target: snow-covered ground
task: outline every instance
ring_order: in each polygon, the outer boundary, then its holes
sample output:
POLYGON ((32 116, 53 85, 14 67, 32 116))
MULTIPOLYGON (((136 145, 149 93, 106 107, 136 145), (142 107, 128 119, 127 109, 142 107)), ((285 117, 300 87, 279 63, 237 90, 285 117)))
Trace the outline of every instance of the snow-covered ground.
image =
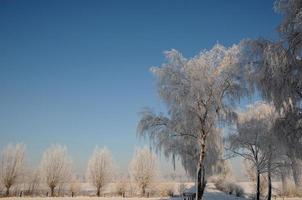
MULTIPOLYGON (((167 198, 161 197, 163 198, 139 198, 135 197, 131 198, 113 197, 66 197, 13 197, 9 198, 0 198, 3 200, 38 200, 42 199, 49 200, 182 200, 182 198, 171 198, 165 197, 167 198)), ((242 198, 240 198, 228 195, 224 195, 213 193, 206 193, 205 198, 205 200, 242 200, 242 198)), ((302 200, 302 198, 280 198, 274 199, 273 197, 273 200, 302 200)))
MULTIPOLYGON (((1 200, 38 200, 42 199, 51 200, 181 200, 184 198, 180 197, 176 197, 172 198, 168 197, 157 197, 143 198, 133 197, 129 198, 115 197, 95 197, 83 196, 80 196, 76 197, 19 197, 1 198, 1 200)), ((242 198, 231 195, 226 194, 216 189, 213 183, 208 183, 204 197, 205 200, 247 200, 246 198, 242 198)), ((238 184, 242 186, 245 190, 246 193, 249 194, 253 193, 253 186, 251 182, 238 182, 238 184)), ((302 200, 302 198, 276 198, 274 197, 271 199, 276 200, 302 200)), ((187 186, 191 187, 195 184, 193 183, 187 183, 187 186)), ((277 187, 279 183, 274 183, 273 185, 277 187)))
POLYGON ((82 197, 78 196, 80 197, 24 197, 26 198, 22 197, 1 198, 3 200, 16 200, 14 199, 23 200, 39 200, 41 199, 50 200, 54 199, 52 200, 166 200, 170 198, 137 198, 135 197, 131 198, 113 197, 82 197))
MULTIPOLYGON (((168 197, 146 198, 139 198, 135 197, 131 198, 113 197, 99 197, 101 198, 95 197, 73 197, 75 198, 69 197, 58 197, 52 198, 48 197, 44 197, 45 199, 64 200, 180 200, 183 198, 179 197, 170 198, 168 197)), ((226 194, 217 190, 210 183, 206 190, 205 196, 205 200, 244 200, 244 198, 241 198, 226 194)), ((17 199, 28 200, 36 200, 44 198, 42 197, 32 197, 34 198, 28 197, 22 197, 18 198, 16 197, 12 197, 10 198, 3 198, 0 200, 13 200, 17 199)))

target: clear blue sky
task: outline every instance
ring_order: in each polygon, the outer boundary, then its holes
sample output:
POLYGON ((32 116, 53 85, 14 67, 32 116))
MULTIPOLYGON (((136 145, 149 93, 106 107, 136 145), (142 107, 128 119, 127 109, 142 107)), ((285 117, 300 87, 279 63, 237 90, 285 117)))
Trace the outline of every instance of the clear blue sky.
POLYGON ((134 148, 142 144, 136 137, 136 127, 138 120, 138 113, 143 107, 148 106, 160 111, 163 107, 156 93, 154 78, 149 71, 149 67, 158 65, 164 61, 163 51, 174 48, 180 51, 187 57, 191 57, 206 48, 210 48, 217 42, 227 46, 237 43, 244 38, 254 38, 261 37, 272 38, 276 37, 275 29, 280 20, 280 16, 273 12, 273 0, 267 0, 235 0, 231 1, 211 0, 204 1, 198 0, 187 1, 157 0, 118 1, 114 0, 100 1, 76 1, 54 0, 44 1, 0 0, 0 126, 0 148, 8 143, 21 141, 27 144, 28 154, 33 163, 37 163, 42 153, 52 143, 66 144, 78 169, 85 167, 88 158, 96 145, 105 146, 110 149, 121 168, 125 168, 132 155, 134 148))

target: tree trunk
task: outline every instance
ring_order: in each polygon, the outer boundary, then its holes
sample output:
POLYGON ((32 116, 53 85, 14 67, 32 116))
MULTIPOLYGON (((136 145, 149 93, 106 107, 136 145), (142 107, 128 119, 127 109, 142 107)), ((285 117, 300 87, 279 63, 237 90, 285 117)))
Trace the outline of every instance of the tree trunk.
POLYGON ((50 187, 51 191, 51 197, 54 197, 54 191, 55 187, 53 186, 50 187))
POLYGON ((142 189, 142 195, 144 198, 145 194, 145 186, 143 186, 142 189))
POLYGON ((8 197, 10 194, 10 186, 7 186, 6 189, 6 196, 8 197))
POLYGON ((198 169, 197 176, 197 187, 196 200, 201 200, 203 196, 205 187, 206 187, 205 174, 204 159, 205 161, 205 146, 204 142, 201 146, 201 151, 199 159, 198 169))
POLYGON ((203 164, 203 170, 202 183, 201 193, 203 196, 204 192, 207 182, 205 179, 205 168, 203 164))
POLYGON ((100 186, 99 188, 98 186, 96 195, 99 197, 100 197, 100 186))
POLYGON ((268 167, 267 165, 268 169, 268 191, 267 200, 271 200, 272 193, 272 189, 271 174, 271 167, 272 157, 271 159, 272 155, 271 148, 270 149, 268 163, 268 167))
POLYGON ((260 200, 260 172, 261 171, 257 170, 257 187, 256 196, 256 200, 260 200))
POLYGON ((272 187, 271 176, 271 172, 269 169, 268 174, 268 195, 267 200, 271 200, 272 192, 272 187))

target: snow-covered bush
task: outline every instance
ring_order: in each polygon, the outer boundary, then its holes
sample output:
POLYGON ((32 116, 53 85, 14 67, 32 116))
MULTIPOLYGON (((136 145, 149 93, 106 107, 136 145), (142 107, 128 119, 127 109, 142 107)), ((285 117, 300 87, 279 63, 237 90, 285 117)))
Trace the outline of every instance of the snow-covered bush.
POLYGON ((183 192, 184 192, 186 188, 186 184, 184 183, 180 183, 178 186, 178 191, 179 195, 183 194, 183 192))
POLYGON ((244 189, 240 186, 236 184, 233 185, 235 185, 234 190, 236 196, 239 197, 243 197, 244 195, 244 189))
POLYGON ((79 194, 80 194, 81 190, 81 184, 79 179, 75 177, 73 177, 70 183, 69 188, 72 198, 73 197, 79 194))
POLYGON ((116 193, 120 196, 125 197, 125 195, 127 191, 129 188, 128 189, 130 181, 131 180, 126 179, 128 178, 123 177, 118 180, 117 181, 115 185, 116 193))
POLYGON ((244 189, 240 186, 235 183, 221 178, 218 178, 214 180, 214 184, 217 189, 228 194, 232 195, 236 195, 238 197, 243 197, 244 195, 244 189))
POLYGON ((158 184, 158 190, 157 192, 160 196, 165 197, 170 196, 168 197, 173 197, 175 192, 175 184, 173 183, 160 183, 162 184, 158 184))

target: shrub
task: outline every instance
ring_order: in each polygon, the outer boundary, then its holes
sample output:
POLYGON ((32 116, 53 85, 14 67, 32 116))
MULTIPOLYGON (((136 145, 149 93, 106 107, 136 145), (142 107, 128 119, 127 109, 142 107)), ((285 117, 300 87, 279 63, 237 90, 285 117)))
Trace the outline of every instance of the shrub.
POLYGON ((236 186, 234 189, 235 195, 238 197, 243 197, 244 195, 244 190, 241 186, 237 185, 236 186))
POLYGON ((159 185, 158 188, 160 196, 166 197, 168 196, 173 197, 174 195, 174 189, 175 185, 171 183, 163 183, 159 185))
POLYGON ((180 183, 178 186, 178 191, 179 195, 182 195, 186 188, 186 185, 184 183, 180 183))
POLYGON ((129 186, 129 181, 127 179, 123 178, 119 180, 115 185, 116 193, 120 196, 125 197, 125 196, 127 189, 128 184, 129 186))
POLYGON ((77 195, 80 194, 81 190, 81 184, 79 180, 75 179, 70 183, 69 188, 70 192, 72 197, 77 195))
POLYGON ((232 195, 236 195, 238 197, 243 197, 244 195, 244 189, 240 186, 236 184, 233 182, 228 181, 220 178, 218 178, 214 180, 214 184, 217 189, 225 193, 232 195))

